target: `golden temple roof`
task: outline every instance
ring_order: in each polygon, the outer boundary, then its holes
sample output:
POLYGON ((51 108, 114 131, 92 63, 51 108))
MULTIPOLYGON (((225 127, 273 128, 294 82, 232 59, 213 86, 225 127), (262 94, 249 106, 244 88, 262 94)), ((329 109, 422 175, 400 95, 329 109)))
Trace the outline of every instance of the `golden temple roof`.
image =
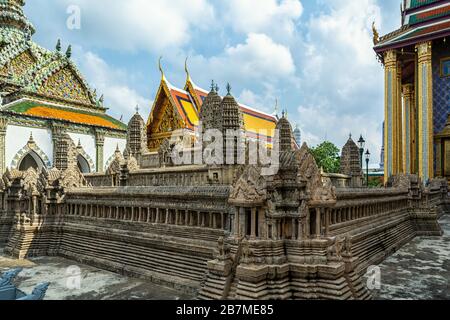
MULTIPOLYGON (((193 130, 199 124, 199 113, 203 103, 208 93, 207 91, 193 83, 190 77, 187 78, 184 90, 174 86, 163 76, 160 86, 148 123, 149 126, 154 116, 155 110, 158 100, 160 94, 165 94, 170 93, 169 98, 184 124, 185 129, 193 130)), ((277 118, 254 108, 239 103, 243 116, 245 129, 247 137, 255 139, 262 139, 270 143, 274 135, 277 122, 277 118)))

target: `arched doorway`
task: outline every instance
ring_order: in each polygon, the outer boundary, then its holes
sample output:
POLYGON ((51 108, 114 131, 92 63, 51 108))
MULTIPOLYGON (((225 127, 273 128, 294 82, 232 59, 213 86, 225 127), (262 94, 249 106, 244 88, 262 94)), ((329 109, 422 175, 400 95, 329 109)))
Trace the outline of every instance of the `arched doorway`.
POLYGON ((77 163, 79 170, 83 173, 90 173, 91 171, 89 163, 82 155, 78 155, 77 158, 77 163))
POLYGON ((26 154, 21 160, 17 168, 21 171, 26 171, 30 168, 34 168, 36 170, 41 169, 45 167, 44 161, 41 159, 37 153, 31 150, 31 151, 26 154))

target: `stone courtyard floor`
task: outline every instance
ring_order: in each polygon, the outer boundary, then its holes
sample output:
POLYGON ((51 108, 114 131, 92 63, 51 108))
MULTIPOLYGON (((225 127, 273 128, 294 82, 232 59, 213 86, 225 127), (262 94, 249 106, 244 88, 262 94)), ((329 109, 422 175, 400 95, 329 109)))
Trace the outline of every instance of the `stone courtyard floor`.
MULTIPOLYGON (((45 299, 54 300, 140 300, 168 300, 193 299, 194 297, 152 283, 148 281, 126 277, 96 268, 76 263, 66 259, 55 257, 46 257, 20 261, 7 258, 0 253, 0 272, 19 266, 24 268, 16 282, 19 288, 27 293, 31 292, 34 286, 42 281, 51 283, 45 299), (79 288, 72 288, 77 286, 77 281, 69 277, 74 270, 81 270, 81 280, 79 288), (79 269, 70 269, 76 265, 79 269)), ((398 299, 428 300, 435 299, 450 299, 450 215, 442 217, 440 222, 444 232, 444 237, 418 237, 406 245, 380 265, 381 275, 381 288, 372 292, 375 299, 385 300, 398 299)))
MULTIPOLYGON (((186 300, 193 299, 193 297, 152 283, 144 280, 126 277, 118 274, 74 262, 63 258, 53 257, 38 258, 20 261, 9 259, 0 253, 0 272, 16 267, 22 267, 24 268, 17 278, 15 282, 19 289, 29 294, 37 284, 43 282, 50 282, 50 286, 46 295, 45 300, 181 300, 186 300), (77 279, 72 277, 74 270, 77 274, 81 274, 79 285, 77 279)), ((4 251, 0 247, 0 252, 4 251)))
POLYGON ((382 300, 450 300, 450 215, 444 215, 439 222, 444 232, 444 237, 417 237, 403 247, 397 252, 386 260, 379 266, 381 270, 381 284, 380 289, 372 292, 374 298, 382 300))

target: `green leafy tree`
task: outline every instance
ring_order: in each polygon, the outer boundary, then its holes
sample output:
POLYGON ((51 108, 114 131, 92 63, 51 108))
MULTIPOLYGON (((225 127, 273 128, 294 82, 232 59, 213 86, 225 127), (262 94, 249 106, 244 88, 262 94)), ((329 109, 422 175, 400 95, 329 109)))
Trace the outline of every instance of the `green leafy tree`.
POLYGON ((332 143, 328 141, 324 141, 324 142, 317 146, 310 149, 311 152, 314 157, 319 168, 322 167, 325 172, 330 173, 338 173, 340 169, 340 159, 339 152, 340 152, 339 148, 332 143))

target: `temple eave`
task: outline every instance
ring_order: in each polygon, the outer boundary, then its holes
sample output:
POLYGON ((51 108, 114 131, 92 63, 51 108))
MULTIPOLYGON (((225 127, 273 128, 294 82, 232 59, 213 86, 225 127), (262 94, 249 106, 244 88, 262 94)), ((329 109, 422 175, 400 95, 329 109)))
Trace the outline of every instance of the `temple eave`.
POLYGON ((439 39, 445 37, 450 36, 450 29, 440 31, 433 34, 429 34, 422 36, 415 37, 406 39, 402 41, 384 44, 377 44, 374 48, 375 53, 382 53, 386 51, 391 50, 399 49, 410 46, 413 46, 418 43, 439 39))

